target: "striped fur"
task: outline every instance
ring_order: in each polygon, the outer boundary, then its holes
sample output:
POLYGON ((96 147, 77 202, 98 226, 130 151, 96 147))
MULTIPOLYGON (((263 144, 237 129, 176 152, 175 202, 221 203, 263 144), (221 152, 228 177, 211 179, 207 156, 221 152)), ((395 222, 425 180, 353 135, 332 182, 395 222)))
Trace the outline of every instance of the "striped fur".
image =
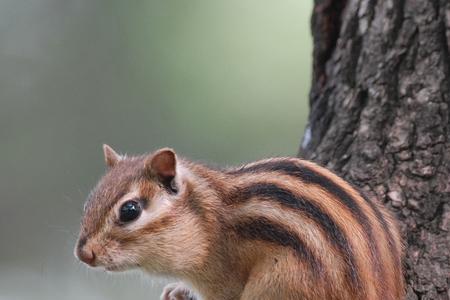
MULTIPOLYGON (((101 249, 96 255, 98 264, 112 270, 139 267, 150 272, 176 276, 189 283, 205 299, 402 299, 404 295, 402 267, 402 245, 399 232, 392 217, 385 208, 367 198, 335 174, 311 162, 293 158, 279 158, 260 161, 234 169, 216 170, 184 160, 176 160, 175 191, 168 191, 158 179, 149 175, 145 162, 149 157, 123 158, 113 166, 90 195, 82 225, 78 247, 101 249), (134 225, 114 226, 115 212, 131 186, 138 187, 139 198, 146 199, 149 204, 140 220, 134 225)), ((184 286, 180 291, 187 292, 184 286)), ((115 161, 114 157, 106 162, 115 161)), ((171 291, 165 290, 167 296, 171 291)))

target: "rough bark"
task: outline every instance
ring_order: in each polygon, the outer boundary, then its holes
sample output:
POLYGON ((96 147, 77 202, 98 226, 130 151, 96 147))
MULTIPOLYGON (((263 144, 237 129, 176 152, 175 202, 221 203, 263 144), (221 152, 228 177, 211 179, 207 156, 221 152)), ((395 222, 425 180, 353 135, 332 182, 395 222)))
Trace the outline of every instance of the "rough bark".
POLYGON ((408 286, 407 299, 450 299, 450 126, 449 122, 450 88, 450 0, 315 0, 312 22, 312 30, 314 38, 314 63, 309 122, 300 149, 300 156, 316 161, 334 170, 382 202, 398 216, 406 242, 405 274, 408 286))

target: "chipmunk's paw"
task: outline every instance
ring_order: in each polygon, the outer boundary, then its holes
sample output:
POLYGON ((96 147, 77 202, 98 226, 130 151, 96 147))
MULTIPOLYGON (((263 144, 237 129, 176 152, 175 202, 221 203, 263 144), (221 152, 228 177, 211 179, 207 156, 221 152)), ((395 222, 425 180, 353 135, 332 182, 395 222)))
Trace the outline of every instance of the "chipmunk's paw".
POLYGON ((173 283, 166 285, 164 289, 160 299, 163 300, 195 300, 197 299, 188 286, 181 282, 175 282, 177 283, 173 283))

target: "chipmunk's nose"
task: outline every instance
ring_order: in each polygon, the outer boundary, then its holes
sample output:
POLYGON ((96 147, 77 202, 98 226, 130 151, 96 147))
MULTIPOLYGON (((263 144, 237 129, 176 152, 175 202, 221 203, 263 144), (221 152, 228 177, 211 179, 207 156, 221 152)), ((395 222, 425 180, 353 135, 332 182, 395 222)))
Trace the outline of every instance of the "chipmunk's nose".
POLYGON ((95 266, 96 255, 92 247, 87 244, 87 239, 85 238, 80 238, 79 242, 78 243, 76 251, 76 255, 78 259, 87 264, 91 266, 95 266))

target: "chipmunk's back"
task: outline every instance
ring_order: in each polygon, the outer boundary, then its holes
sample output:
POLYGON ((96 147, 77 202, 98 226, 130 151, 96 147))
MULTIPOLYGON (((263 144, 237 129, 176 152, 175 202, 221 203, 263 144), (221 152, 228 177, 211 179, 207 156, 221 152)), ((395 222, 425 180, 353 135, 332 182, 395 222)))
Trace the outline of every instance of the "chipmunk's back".
MULTIPOLYGON (((261 247, 268 247, 267 252, 274 252, 273 247, 287 249, 292 256, 280 272, 292 272, 292 278, 288 278, 293 286, 293 292, 299 286, 303 286, 303 297, 317 299, 322 296, 341 299, 351 298, 360 299, 401 299, 404 294, 402 270, 402 245, 399 233, 394 221, 385 208, 364 197, 361 193, 335 174, 311 162, 289 158, 263 160, 226 172, 231 176, 235 176, 236 186, 227 200, 235 212, 230 223, 239 238, 250 241, 258 241, 261 247)), ((268 277, 267 284, 271 282, 268 277)))

